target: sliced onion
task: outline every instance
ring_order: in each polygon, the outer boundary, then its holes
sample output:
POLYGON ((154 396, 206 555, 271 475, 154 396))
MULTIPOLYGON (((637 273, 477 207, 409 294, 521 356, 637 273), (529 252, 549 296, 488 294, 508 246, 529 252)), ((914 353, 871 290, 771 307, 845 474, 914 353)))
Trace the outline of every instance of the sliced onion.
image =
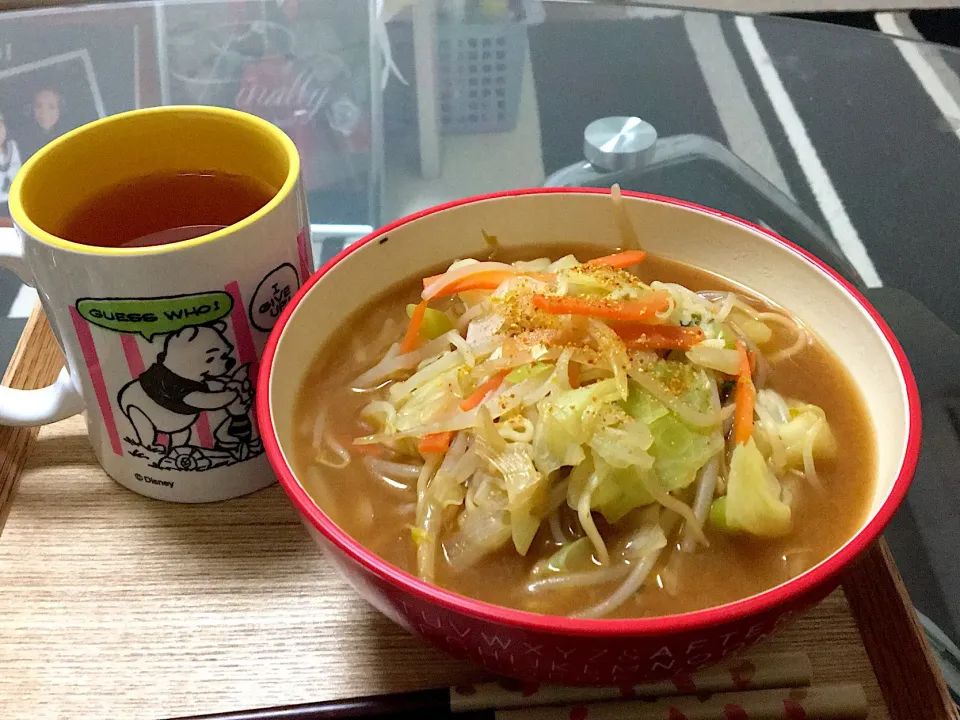
POLYGON ((716 314, 716 318, 719 322, 723 322, 731 312, 735 304, 737 298, 736 294, 730 292, 725 295, 723 303, 720 308, 720 309, 716 314))
POLYGON ((394 405, 384 400, 378 400, 370 403, 363 407, 360 411, 360 417, 366 420, 379 418, 377 416, 382 416, 383 420, 382 424, 386 426, 393 423, 397 414, 394 405))
POLYGON ((462 525, 459 530, 447 537, 443 543, 443 551, 449 565, 455 572, 461 572, 470 568, 484 557, 504 546, 511 538, 510 514, 504 509, 494 510, 475 508, 464 513, 462 525))
POLYGON ((452 330, 444 335, 450 342, 460 353, 463 357, 465 363, 472 368, 476 363, 476 356, 474 352, 469 346, 457 330, 452 330))
POLYGON ((785 424, 790 421, 789 408, 786 402, 780 394, 775 391, 768 389, 758 390, 756 404, 763 407, 771 414, 771 416, 777 424, 785 424))
POLYGON ((700 343, 686 352, 687 358, 695 364, 733 376, 737 375, 739 371, 740 355, 736 350, 710 347, 700 343))
POLYGON ((464 332, 472 321, 483 314, 492 311, 492 305, 489 301, 485 300, 469 307, 460 317, 457 321, 457 331, 464 332))
POLYGON ((779 474, 786 465, 786 449, 778 431, 775 420, 769 411, 764 405, 757 403, 754 409, 759 421, 760 427, 766 436, 771 448, 771 454, 775 469, 779 474))

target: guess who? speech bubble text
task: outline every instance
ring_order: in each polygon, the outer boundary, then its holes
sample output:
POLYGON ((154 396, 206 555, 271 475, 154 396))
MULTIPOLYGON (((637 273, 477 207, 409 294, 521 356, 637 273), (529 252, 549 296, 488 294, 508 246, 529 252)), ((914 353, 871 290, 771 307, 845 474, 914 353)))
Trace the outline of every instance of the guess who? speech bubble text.
POLYGON ((92 324, 116 332, 140 335, 150 342, 155 335, 173 333, 185 327, 205 325, 216 321, 228 315, 233 308, 233 299, 228 293, 219 291, 174 297, 126 299, 82 299, 77 302, 77 310, 82 317, 92 324))

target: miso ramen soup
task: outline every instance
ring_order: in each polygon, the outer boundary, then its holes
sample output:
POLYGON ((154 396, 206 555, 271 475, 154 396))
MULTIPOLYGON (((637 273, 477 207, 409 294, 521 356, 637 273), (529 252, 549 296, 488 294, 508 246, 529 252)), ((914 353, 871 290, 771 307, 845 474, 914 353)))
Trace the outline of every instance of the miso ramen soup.
POLYGON ((849 539, 865 519, 873 492, 875 457, 872 426, 857 388, 840 363, 796 317, 712 273, 634 250, 607 256, 597 247, 542 247, 490 260, 461 259, 431 277, 410 279, 351 316, 311 367, 296 404, 295 470, 314 500, 343 530, 382 558, 430 583, 482 601, 538 613, 583 617, 633 617, 677 614, 742 599, 783 583, 825 559, 849 539))

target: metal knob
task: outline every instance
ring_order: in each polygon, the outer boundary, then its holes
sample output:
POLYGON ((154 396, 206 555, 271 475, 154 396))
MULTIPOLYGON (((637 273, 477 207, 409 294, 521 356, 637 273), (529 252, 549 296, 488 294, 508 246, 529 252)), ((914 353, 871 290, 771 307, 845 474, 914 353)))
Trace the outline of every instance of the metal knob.
POLYGON ((600 169, 613 172, 633 169, 645 163, 651 156, 658 136, 655 127, 637 117, 614 116, 602 118, 591 122, 584 131, 584 155, 591 164, 600 169))

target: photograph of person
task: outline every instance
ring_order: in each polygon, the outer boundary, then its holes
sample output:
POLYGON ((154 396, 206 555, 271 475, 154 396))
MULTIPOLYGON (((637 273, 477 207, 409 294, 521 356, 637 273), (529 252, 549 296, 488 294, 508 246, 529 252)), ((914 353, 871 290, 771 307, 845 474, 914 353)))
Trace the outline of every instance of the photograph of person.
POLYGON ((16 141, 20 161, 24 162, 34 153, 53 139, 77 127, 105 115, 100 89, 87 50, 78 50, 0 71, 0 106, 4 108, 7 134, 16 141))
POLYGON ((19 148, 17 143, 8 133, 4 116, 0 112, 0 201, 6 201, 9 195, 9 190, 14 176, 20 169, 22 162, 19 148))
POLYGON ((22 138, 27 156, 31 155, 53 139, 57 137, 65 131, 61 110, 63 101, 61 93, 56 89, 49 87, 43 87, 34 94, 31 115, 34 122, 26 124, 22 138))

